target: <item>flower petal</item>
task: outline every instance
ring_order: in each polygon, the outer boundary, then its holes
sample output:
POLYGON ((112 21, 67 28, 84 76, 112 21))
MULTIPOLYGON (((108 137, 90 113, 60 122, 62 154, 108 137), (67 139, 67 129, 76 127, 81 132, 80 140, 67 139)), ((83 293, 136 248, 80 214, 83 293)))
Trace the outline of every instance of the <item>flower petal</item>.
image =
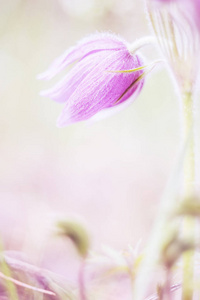
POLYGON ((57 73, 70 64, 71 64, 85 57, 89 54, 95 53, 100 51, 109 50, 116 50, 125 49, 126 47, 126 43, 122 40, 117 37, 117 36, 106 33, 104 33, 100 34, 92 35, 87 38, 85 38, 79 42, 76 46, 71 48, 65 52, 62 56, 55 60, 48 70, 40 75, 39 74, 38 79, 50 79, 56 75, 57 73))
POLYGON ((143 86, 144 82, 144 80, 141 81, 141 82, 136 85, 138 86, 134 88, 134 92, 127 101, 120 102, 118 105, 112 106, 108 108, 102 110, 93 116, 88 121, 89 124, 92 123, 99 121, 112 116, 113 115, 119 112, 127 107, 131 104, 133 103, 133 102, 138 96, 143 86))
MULTIPOLYGON (((126 74, 122 73, 116 74, 105 72, 111 68, 120 69, 129 69, 141 65, 141 63, 137 56, 134 57, 129 54, 127 50, 122 50, 120 51, 114 51, 110 56, 106 56, 104 60, 81 81, 78 88, 74 91, 59 118, 57 124, 59 128, 75 122, 88 119, 101 110, 116 105, 116 101, 121 97, 126 90, 138 77, 143 71, 126 74)), ((137 88, 137 84, 125 95, 121 98, 119 103, 125 101, 137 88)))
POLYGON ((106 52, 98 52, 94 54, 93 55, 92 60, 90 56, 89 56, 82 60, 74 66, 72 70, 59 82, 52 88, 48 90, 44 91, 41 92, 40 95, 49 97, 55 101, 59 103, 62 103, 67 101, 70 96, 78 87, 82 80, 101 63, 105 56, 111 55, 112 54, 108 51, 106 52))

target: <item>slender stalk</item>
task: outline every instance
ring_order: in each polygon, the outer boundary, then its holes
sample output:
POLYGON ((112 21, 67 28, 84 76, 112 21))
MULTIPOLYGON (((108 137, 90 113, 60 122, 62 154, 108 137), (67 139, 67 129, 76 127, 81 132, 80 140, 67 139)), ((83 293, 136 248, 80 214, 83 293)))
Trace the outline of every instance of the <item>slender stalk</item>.
POLYGON ((194 123, 193 108, 193 100, 192 93, 191 91, 185 92, 183 92, 183 104, 184 124, 184 132, 185 140, 191 134, 190 142, 188 146, 188 149, 186 154, 186 158, 184 166, 184 195, 185 197, 189 197, 193 196, 194 192, 195 171, 194 147, 194 132, 193 127, 194 123))
POLYGON ((85 261, 84 259, 81 263, 81 264, 79 272, 79 292, 80 300, 87 300, 85 288, 85 277, 84 279, 85 275, 85 261))
MULTIPOLYGON (((193 124, 194 120, 193 107, 193 100, 191 91, 183 92, 183 103, 184 125, 184 135, 186 139, 191 134, 190 139, 188 147, 184 164, 184 198, 187 199, 192 198, 194 194, 195 170, 194 145, 194 135, 193 124)), ((183 258, 183 289, 182 300, 188 300, 192 299, 193 294, 194 268, 194 251, 189 251, 184 253, 183 258)), ((186 216, 183 221, 183 233, 186 239, 194 240, 195 230, 195 219, 191 216, 186 216)))
POLYGON ((172 300, 171 285, 171 269, 169 268, 167 268, 166 273, 165 289, 164 290, 164 299, 167 300, 172 300))
POLYGON ((149 280, 152 271, 155 266, 160 255, 163 242, 165 235, 166 229, 169 225, 169 215, 173 210, 176 204, 177 196, 178 191, 180 187, 180 175, 183 170, 183 163, 185 156, 186 150, 188 147, 188 140, 186 140, 183 146, 183 148, 178 157, 178 160, 171 174, 160 202, 160 206, 154 226, 150 238, 143 261, 142 261, 137 274, 134 284, 133 299, 136 300, 140 300, 144 299, 145 294, 148 287, 149 280))

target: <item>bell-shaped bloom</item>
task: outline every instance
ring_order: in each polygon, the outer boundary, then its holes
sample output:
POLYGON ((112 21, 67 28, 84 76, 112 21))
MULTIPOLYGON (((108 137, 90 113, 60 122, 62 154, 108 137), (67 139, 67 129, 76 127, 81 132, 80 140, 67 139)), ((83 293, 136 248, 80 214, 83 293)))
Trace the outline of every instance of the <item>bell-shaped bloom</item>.
POLYGON ((49 79, 57 74, 68 65, 75 63, 73 67, 63 79, 51 89, 41 93, 41 95, 49 97, 57 102, 66 104, 57 122, 57 127, 62 127, 80 121, 86 120, 103 111, 106 113, 122 107, 135 99, 133 96, 127 103, 127 99, 134 94, 134 96, 138 95, 143 85, 144 80, 143 75, 144 71, 140 68, 143 64, 142 60, 137 54, 129 52, 130 45, 118 37, 112 34, 99 33, 82 40, 74 47, 70 49, 61 57, 57 59, 47 71, 39 76, 40 79, 49 79), (138 71, 130 72, 118 72, 125 70, 138 69, 138 71))

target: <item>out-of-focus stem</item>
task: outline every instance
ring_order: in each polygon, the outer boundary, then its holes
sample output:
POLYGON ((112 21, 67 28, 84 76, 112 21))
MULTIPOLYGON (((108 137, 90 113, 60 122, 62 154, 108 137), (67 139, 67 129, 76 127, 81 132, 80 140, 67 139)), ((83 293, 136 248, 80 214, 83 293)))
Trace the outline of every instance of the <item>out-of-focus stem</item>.
POLYGON ((184 124, 184 135, 186 139, 190 135, 191 135, 190 140, 188 147, 188 149, 186 155, 186 159, 184 165, 184 195, 185 197, 189 197, 193 196, 194 192, 195 171, 194 147, 194 139, 193 118, 194 120, 193 113, 193 100, 192 93, 191 91, 187 91, 183 93, 183 104, 184 124))
POLYGON ((85 288, 85 259, 83 259, 83 262, 82 260, 79 272, 79 290, 80 300, 87 300, 85 288))
POLYGON ((164 300, 172 300, 171 285, 171 270, 169 267, 166 271, 166 278, 165 287, 164 300))
POLYGON ((157 262, 157 261, 160 256, 163 246, 163 242, 165 238, 166 229, 169 225, 169 216, 173 211, 176 204, 177 194, 179 189, 180 183, 180 175, 183 170, 183 161, 185 157, 185 149, 188 143, 184 143, 184 147, 180 153, 179 158, 176 164, 174 169, 171 174, 160 202, 160 206, 158 211, 157 216, 152 232, 148 245, 146 252, 140 266, 134 283, 133 298, 135 300, 140 300, 144 299, 146 290, 147 290, 149 281, 150 275, 157 262))
MULTIPOLYGON (((184 165, 184 198, 187 199, 192 198, 194 194, 195 169, 194 144, 194 133, 193 124, 194 120, 193 107, 193 100, 191 91, 183 91, 183 103, 184 125, 184 137, 186 138, 190 135, 189 143, 186 154, 184 165)), ((183 289, 182 300, 191 300, 193 293, 193 286, 194 276, 193 272, 194 268, 194 251, 189 251, 183 254, 183 289)), ((186 216, 183 221, 183 233, 185 237, 190 240, 194 240, 195 230, 195 219, 191 216, 186 216)))

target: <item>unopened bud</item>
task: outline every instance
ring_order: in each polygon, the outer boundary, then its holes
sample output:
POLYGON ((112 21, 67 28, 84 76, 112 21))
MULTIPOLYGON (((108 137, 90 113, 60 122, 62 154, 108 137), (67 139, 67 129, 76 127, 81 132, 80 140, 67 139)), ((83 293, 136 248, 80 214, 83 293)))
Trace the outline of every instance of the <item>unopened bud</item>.
POLYGON ((183 253, 183 252, 194 249, 195 246, 193 241, 188 239, 184 239, 178 236, 180 235, 176 229, 169 234, 162 247, 162 261, 163 263, 167 268, 171 268, 180 257, 183 253))
POLYGON ((89 236, 87 231, 83 225, 75 221, 67 220, 60 220, 62 221, 58 221, 56 225, 57 225, 58 233, 60 235, 69 238, 73 243, 80 255, 81 256, 85 258, 87 256, 90 244, 90 241, 89 236))
POLYGON ((199 217, 200 215, 200 199, 194 196, 186 199, 178 204, 178 206, 174 212, 175 215, 182 216, 186 216, 186 215, 195 217, 199 217))

